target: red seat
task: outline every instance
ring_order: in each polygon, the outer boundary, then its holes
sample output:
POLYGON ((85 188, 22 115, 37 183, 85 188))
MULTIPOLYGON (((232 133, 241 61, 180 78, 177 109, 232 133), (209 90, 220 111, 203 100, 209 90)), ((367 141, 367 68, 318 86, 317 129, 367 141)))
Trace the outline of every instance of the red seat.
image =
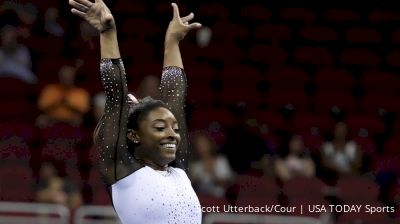
POLYGON ((281 17, 286 20, 299 20, 303 22, 310 23, 311 23, 315 20, 316 16, 314 12, 310 9, 309 8, 297 7, 287 7, 289 8, 284 8, 281 13, 281 17))
POLYGON ((269 111, 256 111, 256 112, 254 115, 257 121, 258 126, 262 127, 263 126, 267 127, 269 132, 277 130, 285 130, 287 127, 287 125, 284 119, 278 113, 269 111))
POLYGON ((365 155, 369 157, 369 159, 375 160, 377 156, 377 148, 375 142, 369 134, 365 133, 367 135, 361 136, 357 136, 352 139, 359 145, 361 152, 365 155))
POLYGON ((0 77, 0 99, 19 99, 24 100, 28 99, 26 97, 33 93, 33 86, 24 82, 19 79, 8 77, 1 77, 1 74, 0 77))
POLYGON ((398 155, 388 152, 387 155, 384 151, 383 155, 373 161, 372 167, 374 171, 378 173, 381 172, 393 172, 400 173, 400 165, 399 160, 400 162, 400 158, 398 155))
POLYGON ((268 105, 268 107, 274 110, 278 110, 282 108, 285 108, 291 110, 296 110, 297 112, 308 111, 310 104, 310 98, 302 91, 298 91, 294 90, 290 91, 281 89, 283 90, 276 89, 278 90, 274 90, 270 91, 266 97, 266 101, 268 105))
POLYGON ((310 199, 308 200, 316 199, 320 199, 324 197, 324 190, 326 186, 322 181, 316 178, 303 178, 299 177, 299 178, 290 179, 284 183, 283 191, 289 198, 289 200, 294 200, 303 198, 304 199, 310 199))
POLYGON ((212 196, 201 194, 199 195, 198 196, 199 200, 202 207, 210 207, 217 206, 219 207, 219 211, 222 211, 224 206, 230 205, 229 204, 229 202, 224 198, 223 198, 212 196))
POLYGON ((218 3, 212 2, 214 3, 202 4, 197 14, 201 17, 209 18, 213 18, 217 17, 218 21, 224 21, 228 20, 228 19, 230 12, 228 8, 224 5, 220 3, 218 3))
POLYGON ((213 67, 206 63, 197 63, 194 62, 190 63, 185 63, 185 71, 187 74, 188 82, 189 86, 193 86, 197 85, 197 81, 202 79, 209 80, 213 79, 217 77, 219 71, 217 70, 213 67), (193 80, 193 82, 190 81, 193 80))
POLYGON ((369 16, 369 20, 373 23, 377 23, 390 22, 394 20, 395 20, 397 15, 393 12, 388 11, 384 10, 376 9, 378 10, 373 10, 369 16))
POLYGON ((17 121, 21 121, 32 122, 33 118, 37 115, 37 112, 35 106, 30 102, 25 99, 17 99, 19 100, 14 99, 14 100, 5 99, 0 101, 1 105, 4 105, 1 107, 0 114, 0 121, 2 122, 17 121))
POLYGON ((217 93, 213 91, 210 87, 210 83, 208 82, 195 82, 198 84, 195 86, 192 85, 189 89, 188 87, 187 97, 186 98, 188 103, 195 107, 195 109, 200 108, 208 108, 212 107, 214 103, 220 103, 220 100, 217 93))
POLYGON ((353 65, 370 66, 376 66, 380 64, 381 62, 380 56, 376 53, 368 49, 364 48, 365 49, 346 49, 341 52, 339 58, 342 63, 347 64, 353 65))
POLYGON ((211 27, 213 31, 213 37, 212 35, 213 40, 220 40, 224 41, 237 40, 242 40, 248 37, 249 33, 246 27, 240 24, 237 24, 226 21, 222 21, 224 22, 219 22, 214 25, 211 27))
POLYGON ((361 83, 367 92, 368 93, 384 93, 395 94, 399 92, 400 78, 395 73, 376 70, 368 70, 363 73, 363 74, 360 80, 361 83))
POLYGON ((355 112, 357 109, 357 103, 353 96, 350 93, 333 91, 321 91, 316 94, 314 98, 314 107, 316 111, 325 112, 330 112, 328 111, 337 112, 343 111, 348 112, 355 112))
POLYGON ((295 52, 295 57, 299 62, 304 63, 316 65, 329 65, 333 63, 334 61, 334 57, 331 52, 325 48, 320 46, 316 47, 306 46, 302 46, 304 47, 299 47, 295 52))
POLYGON ((272 15, 271 11, 265 8, 266 7, 262 4, 250 4, 252 5, 248 5, 241 7, 240 12, 240 17, 245 19, 249 19, 253 21, 266 22, 272 15))
POLYGON ((12 163, 12 164, 8 163, 4 164, 4 162, 0 167, 0 200, 3 201, 26 201, 24 202, 32 201, 33 197, 31 188, 33 183, 32 174, 31 169, 25 164, 12 163))
POLYGON ((5 123, 0 123, 0 158, 3 159, 19 159, 17 160, 23 159, 27 160, 31 158, 31 146, 34 139, 33 135, 34 131, 33 127, 28 124, 20 122, 9 122, 5 123))
POLYGON ((154 47, 153 45, 142 38, 127 38, 120 42, 121 55, 126 55, 133 58, 133 60, 137 63, 142 63, 147 61, 151 61, 155 60, 155 56, 154 47))
POLYGON ((292 90, 303 91, 306 84, 310 79, 309 78, 304 70, 300 68, 296 67, 282 66, 283 67, 278 66, 270 69, 267 74, 267 79, 272 89, 283 90, 292 90))
POLYGON ((259 26, 255 28, 254 34, 256 39, 262 40, 266 39, 270 39, 272 43, 276 43, 282 40, 287 40, 291 38, 291 31, 289 27, 287 25, 283 24, 274 24, 268 23, 270 24, 264 24, 259 26))
POLYGON ((392 43, 400 43, 400 31, 395 31, 392 35, 392 43))
POLYGON ((141 16, 145 14, 146 10, 146 5, 141 2, 137 1, 122 0, 117 2, 116 3, 113 8, 115 12, 116 12, 119 14, 126 14, 130 16, 136 15, 141 16))
POLYGON ((140 37, 152 36, 160 34, 162 31, 161 27, 153 21, 142 18, 132 18, 130 19, 124 20, 124 21, 121 27, 122 31, 123 32, 128 35, 136 35, 140 37), (138 29, 134 29, 138 27, 145 27, 145 29, 140 29, 140 32, 138 29))
POLYGON ((387 63, 392 66, 399 67, 400 65, 400 52, 398 51, 394 51, 391 53, 389 53, 386 59, 387 63))
POLYGON ((64 45, 64 42, 62 37, 49 36, 44 38, 45 37, 40 37, 37 35, 32 35, 29 37, 29 41, 27 41, 27 45, 29 49, 34 51, 40 54, 50 56, 59 56, 64 45), (52 46, 50 47, 43 47, 45 46, 52 46))
POLYGON ((383 146, 383 150, 382 154, 387 155, 400 155, 400 134, 396 134, 386 140, 383 146))
POLYGON ((261 62, 273 65, 280 65, 284 63, 287 59, 288 58, 288 54, 285 49, 284 49, 277 45, 267 45, 259 44, 252 46, 249 50, 248 55, 248 59, 249 59, 256 62, 261 62))
POLYGON ((351 76, 350 72, 344 69, 335 69, 331 67, 325 67, 317 71, 314 77, 314 81, 320 90, 326 90, 331 91, 335 90, 340 91, 345 91, 349 92, 355 85, 356 81, 353 76, 351 76))
POLYGON ((394 95, 387 93, 370 93, 372 94, 367 94, 361 99, 360 103, 361 109, 365 112, 369 113, 382 115, 386 112, 390 112, 399 113, 400 111, 400 97, 396 95, 394 95))
MULTIPOLYGON (((71 64, 71 62, 65 58, 58 55, 57 57, 52 57, 48 56, 38 61, 37 66, 36 73, 38 77, 39 83, 38 88, 40 89, 44 87, 46 85, 50 83, 54 83, 58 82, 58 75, 57 75, 61 67, 67 65, 71 64)), ((47 45, 43 45, 41 46, 45 46, 47 45)))
POLYGON ((366 178, 360 177, 351 177, 347 178, 343 178, 339 180, 336 186, 338 190, 340 198, 345 201, 349 203, 353 202, 358 203, 365 202, 374 201, 378 199, 379 191, 379 186, 372 180, 366 178))
POLYGON ((314 41, 320 42, 321 41, 332 41, 337 39, 338 35, 335 30, 332 29, 327 27, 308 26, 300 31, 300 34, 304 39, 314 41))
POLYGON ((325 13, 325 17, 330 20, 338 22, 354 21, 358 21, 361 18, 359 14, 358 14, 354 11, 350 9, 328 9, 325 13))
POLYGON ((104 188, 99 188, 94 190, 93 193, 92 204, 95 205, 112 205, 112 201, 110 196, 106 189, 106 187, 102 187, 104 188))
POLYGON ((384 132, 385 128, 383 121, 380 117, 376 115, 364 114, 351 114, 346 117, 345 121, 352 132, 354 136, 364 133, 360 132, 361 131, 365 130, 372 134, 372 135, 377 134, 381 134, 384 132))
MULTIPOLYGON (((250 205, 254 207, 262 206, 263 207, 267 205, 272 206, 270 205, 275 205, 279 204, 277 200, 280 191, 279 187, 275 184, 275 180, 271 178, 263 177, 257 177, 244 175, 240 175, 237 179, 237 187, 239 191, 238 193, 237 200, 235 204, 237 206, 242 206, 246 207, 250 205)), ((268 212, 268 214, 274 214, 273 210, 272 212, 268 212)))
POLYGON ((347 41, 352 42, 366 43, 377 42, 381 41, 381 36, 379 32, 373 29, 367 28, 354 27, 352 28, 346 32, 346 37, 347 41))
POLYGON ((237 120, 228 110, 224 109, 204 109, 202 110, 195 110, 190 120, 189 125, 190 129, 194 130, 205 129, 209 127, 209 125, 215 122, 222 126, 224 128, 233 125, 237 122, 237 120))
POLYGON ((236 62, 244 58, 245 55, 243 51, 235 42, 231 41, 218 42, 214 41, 216 42, 211 42, 209 46, 208 47, 203 49, 203 55, 210 59, 221 60, 225 62, 236 62))
POLYGON ((221 93, 220 97, 221 101, 224 105, 231 106, 237 106, 247 108, 255 109, 259 108, 263 101, 263 95, 254 89, 256 89, 256 83, 251 86, 243 86, 239 88, 238 87, 237 83, 227 83, 224 87, 222 92, 221 93), (236 91, 240 90, 240 92, 236 91))
POLYGON ((128 89, 131 91, 136 91, 137 88, 143 78, 147 75, 154 75, 158 77, 160 77, 160 75, 162 71, 162 64, 158 62, 150 60, 151 61, 141 62, 135 63, 129 66, 127 66, 126 70, 128 82, 128 89))
POLYGON ((331 130, 334 125, 334 121, 329 114, 325 113, 296 113, 293 117, 290 123, 290 130, 294 133, 302 134, 303 133, 313 133, 311 132, 321 133, 321 134, 327 131, 331 130))

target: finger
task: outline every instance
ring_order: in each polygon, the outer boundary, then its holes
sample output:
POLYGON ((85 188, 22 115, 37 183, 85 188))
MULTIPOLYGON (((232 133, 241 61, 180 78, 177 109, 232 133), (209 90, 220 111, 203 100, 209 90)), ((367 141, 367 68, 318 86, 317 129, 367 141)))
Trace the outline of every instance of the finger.
POLYGON ((84 12, 88 10, 88 7, 85 6, 79 3, 74 0, 70 0, 69 3, 69 4, 78 10, 84 12))
POLYGON ((82 12, 74 8, 72 9, 71 10, 71 11, 73 14, 78 16, 82 18, 85 18, 85 13, 82 12))
POLYGON ((171 4, 173 8, 173 15, 174 19, 180 18, 179 10, 178 6, 174 3, 171 4))
POLYGON ((94 4, 90 1, 86 0, 74 0, 77 2, 89 8, 94 4))
POLYGON ((190 15, 181 18, 181 19, 183 23, 188 22, 194 18, 194 14, 192 13, 188 14, 190 15))
POLYGON ((137 99, 134 95, 130 94, 128 94, 128 96, 131 102, 135 104, 139 103, 137 99))
POLYGON ((203 26, 199 23, 193 23, 187 26, 189 29, 190 30, 194 29, 198 29, 202 27, 203 26))

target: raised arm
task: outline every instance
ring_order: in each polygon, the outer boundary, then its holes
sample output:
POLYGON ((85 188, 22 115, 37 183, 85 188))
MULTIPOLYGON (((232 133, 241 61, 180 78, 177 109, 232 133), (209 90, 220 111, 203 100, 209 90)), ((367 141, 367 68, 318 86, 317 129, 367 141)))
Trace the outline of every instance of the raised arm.
POLYGON ((191 13, 185 17, 180 17, 178 6, 174 3, 172 3, 173 11, 173 18, 170 23, 166 33, 165 40, 164 63, 161 81, 160 90, 161 99, 165 102, 178 121, 182 140, 176 156, 176 165, 181 168, 187 170, 187 161, 189 146, 187 129, 185 119, 184 107, 187 85, 186 75, 183 69, 183 65, 179 46, 179 42, 183 39, 188 32, 193 29, 200 28, 202 24, 196 23, 188 24, 194 17, 193 13, 191 13))
POLYGON ((91 24, 95 28, 100 32, 100 39, 101 55, 100 68, 101 78, 106 97, 105 113, 99 122, 95 132, 95 143, 100 152, 100 165, 103 176, 107 184, 112 184, 141 167, 133 158, 127 149, 126 139, 128 112, 129 107, 128 102, 128 92, 126 83, 125 70, 120 55, 117 38, 117 33, 114 19, 110 11, 102 0, 96 0, 93 2, 86 0, 70 0, 69 2, 72 7, 72 13, 81 17, 91 24))

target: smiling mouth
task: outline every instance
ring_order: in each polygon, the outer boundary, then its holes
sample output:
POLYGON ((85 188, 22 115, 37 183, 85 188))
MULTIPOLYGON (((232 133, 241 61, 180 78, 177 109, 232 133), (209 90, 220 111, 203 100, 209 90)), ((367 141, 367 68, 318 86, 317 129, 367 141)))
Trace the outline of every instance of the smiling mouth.
POLYGON ((166 143, 168 144, 161 144, 162 147, 169 150, 176 150, 176 144, 170 143, 166 143))

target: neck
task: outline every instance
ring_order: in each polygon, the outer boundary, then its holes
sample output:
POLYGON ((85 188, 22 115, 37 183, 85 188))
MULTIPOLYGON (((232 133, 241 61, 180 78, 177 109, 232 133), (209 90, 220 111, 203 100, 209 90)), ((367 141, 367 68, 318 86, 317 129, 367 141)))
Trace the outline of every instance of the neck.
POLYGON ((143 165, 148 166, 154 169, 155 170, 157 170, 166 171, 168 167, 168 165, 163 165, 165 166, 159 165, 149 160, 135 157, 136 160, 143 165))

